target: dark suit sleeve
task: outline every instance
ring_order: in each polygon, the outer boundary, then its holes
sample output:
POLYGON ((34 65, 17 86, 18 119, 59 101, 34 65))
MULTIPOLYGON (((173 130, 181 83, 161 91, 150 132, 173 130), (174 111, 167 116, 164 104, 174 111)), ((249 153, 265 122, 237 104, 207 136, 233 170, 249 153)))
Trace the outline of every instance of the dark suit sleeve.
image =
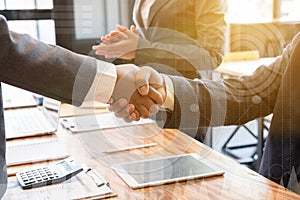
POLYGON ((63 102, 70 103, 78 106, 81 104, 91 85, 96 73, 96 60, 93 58, 82 56, 57 46, 48 45, 32 38, 28 35, 18 34, 8 30, 7 23, 4 17, 0 15, 0 44, 1 48, 0 53, 0 81, 37 93, 59 100, 63 102))
POLYGON ((270 66, 260 66, 252 75, 235 78, 227 78, 219 81, 201 80, 193 81, 180 77, 170 76, 174 86, 175 100, 174 111, 169 113, 165 125, 166 127, 175 128, 179 128, 182 130, 195 126, 192 121, 197 122, 198 127, 233 125, 243 124, 251 120, 268 115, 273 112, 281 82, 282 76, 289 62, 290 56, 297 41, 300 40, 300 34, 298 34, 290 45, 286 48, 281 56, 277 57, 275 61, 270 66))

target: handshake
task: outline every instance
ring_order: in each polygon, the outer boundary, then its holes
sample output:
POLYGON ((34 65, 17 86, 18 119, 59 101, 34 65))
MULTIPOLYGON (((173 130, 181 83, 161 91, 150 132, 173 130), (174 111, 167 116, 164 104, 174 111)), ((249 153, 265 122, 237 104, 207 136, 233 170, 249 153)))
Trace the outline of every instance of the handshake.
POLYGON ((117 80, 112 97, 110 104, 109 110, 115 113, 115 116, 119 118, 123 118, 126 122, 137 121, 141 118, 149 118, 150 115, 158 112, 159 107, 165 102, 166 96, 166 88, 164 79, 163 75, 159 73, 150 67, 145 66, 141 68, 131 64, 127 65, 121 65, 117 66, 117 80))

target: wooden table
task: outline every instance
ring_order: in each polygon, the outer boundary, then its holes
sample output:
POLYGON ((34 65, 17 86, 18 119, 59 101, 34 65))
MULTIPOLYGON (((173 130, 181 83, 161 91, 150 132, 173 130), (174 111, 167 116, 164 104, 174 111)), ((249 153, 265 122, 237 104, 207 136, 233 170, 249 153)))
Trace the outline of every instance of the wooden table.
MULTIPOLYGON (((229 199, 227 200, 238 199, 246 200, 249 199, 300 199, 300 196, 261 176, 255 172, 243 166, 206 146, 177 130, 162 130, 154 124, 149 124, 122 128, 118 128, 77 134, 72 134, 61 128, 56 135, 65 143, 71 155, 81 163, 84 163, 95 169, 105 177, 110 182, 111 188, 119 195, 111 199, 184 199, 188 200, 195 199, 229 199), (200 179, 134 190, 130 189, 122 179, 112 170, 110 166, 117 163, 179 154, 196 152, 225 171, 224 176, 200 179), (159 144, 154 147, 109 154, 102 153, 100 152, 107 148, 127 146, 133 144, 149 143, 154 142, 159 144)), ((23 193, 27 192, 19 187, 18 192, 23 193)), ((7 196, 11 192, 8 188, 7 196)), ((40 199, 44 198, 42 193, 40 199)))
POLYGON ((215 70, 221 73, 233 76, 238 76, 251 75, 259 66, 264 65, 268 65, 272 63, 275 59, 274 57, 269 57, 271 58, 263 58, 252 60, 242 61, 224 62, 215 70))

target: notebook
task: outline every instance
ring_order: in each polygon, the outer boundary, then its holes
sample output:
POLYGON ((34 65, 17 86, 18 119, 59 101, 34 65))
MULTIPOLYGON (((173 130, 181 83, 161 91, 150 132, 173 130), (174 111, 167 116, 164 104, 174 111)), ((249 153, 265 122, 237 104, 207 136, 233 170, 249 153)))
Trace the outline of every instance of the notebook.
POLYGON ((58 138, 54 138, 38 138, 19 141, 11 141, 7 142, 6 147, 6 156, 7 166, 32 163, 45 161, 64 158, 68 157, 69 155, 63 143, 58 140, 58 138))
POLYGON ((12 108, 29 107, 37 106, 39 102, 34 98, 34 93, 15 87, 4 83, 1 83, 2 90, 3 96, 3 105, 4 109, 12 108))
POLYGON ((25 108, 6 110, 4 112, 5 121, 6 139, 10 139, 17 138, 32 136, 41 135, 52 134, 57 130, 59 123, 59 114, 60 102, 49 98, 44 98, 42 107, 25 108))

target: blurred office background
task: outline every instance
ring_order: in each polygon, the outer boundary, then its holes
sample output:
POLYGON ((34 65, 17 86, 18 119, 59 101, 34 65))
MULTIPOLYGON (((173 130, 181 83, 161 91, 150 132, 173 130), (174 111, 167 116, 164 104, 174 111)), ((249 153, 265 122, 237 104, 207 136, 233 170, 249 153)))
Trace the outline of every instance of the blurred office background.
MULTIPOLYGON (((4 14, 9 21, 9 25, 12 30, 22 33, 27 33, 35 38, 51 44, 57 44, 79 53, 90 54, 91 46, 99 42, 99 37, 115 29, 115 24, 121 24, 127 27, 132 24, 132 8, 135 0, 63 0, 0 0, 0 14, 4 14)), ((300 14, 299 10, 300 4, 300 0, 227 0, 228 6, 228 13, 227 20, 229 24, 229 29, 226 44, 226 48, 227 52, 238 51, 258 51, 260 57, 273 57, 279 55, 287 44, 300 29, 300 14)), ((232 132, 236 127, 221 127, 213 129, 213 148, 222 152, 222 146, 232 132)), ((250 142, 255 143, 255 138, 248 134, 245 128, 241 127, 231 142, 236 143, 244 142, 246 144, 250 142)), ((236 149, 238 154, 253 154, 256 150, 256 146, 251 146, 250 148, 236 149)), ((253 121, 246 125, 256 134, 258 130, 257 121, 253 121)), ((246 160, 245 164, 252 164, 252 160, 246 160)))

